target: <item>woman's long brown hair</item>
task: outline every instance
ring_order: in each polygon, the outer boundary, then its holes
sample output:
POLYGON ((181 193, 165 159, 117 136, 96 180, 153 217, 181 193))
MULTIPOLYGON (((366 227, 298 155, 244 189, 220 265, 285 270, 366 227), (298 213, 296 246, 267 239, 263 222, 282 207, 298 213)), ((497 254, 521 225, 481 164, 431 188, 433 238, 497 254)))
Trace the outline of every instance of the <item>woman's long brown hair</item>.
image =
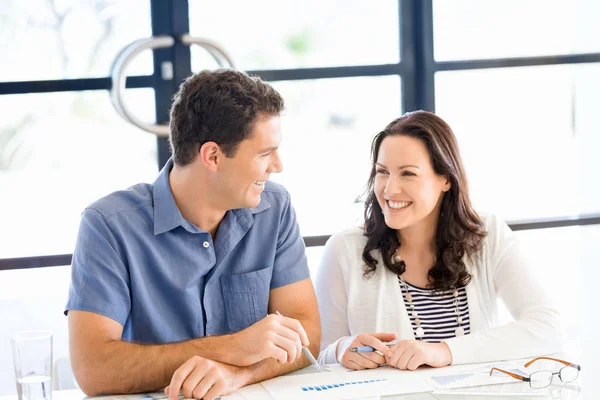
POLYGON ((392 262, 392 256, 401 245, 396 231, 386 225, 382 211, 374 192, 374 182, 376 174, 376 163, 381 144, 386 137, 394 135, 403 135, 417 139, 424 143, 428 151, 435 173, 448 178, 451 184, 450 190, 443 195, 435 238, 436 250, 436 261, 428 274, 432 287, 436 290, 442 291, 457 287, 465 286, 472 280, 464 262, 464 255, 470 256, 481 248, 483 240, 487 234, 483 223, 471 204, 468 192, 468 185, 456 139, 449 125, 435 114, 424 111, 409 112, 393 121, 373 139, 371 150, 372 154, 373 166, 367 186, 364 212, 365 222, 365 235, 368 239, 362 254, 365 263, 364 274, 368 279, 375 271, 378 262, 370 253, 378 248, 382 254, 383 264, 392 272, 401 276, 406 267, 404 261, 392 262))

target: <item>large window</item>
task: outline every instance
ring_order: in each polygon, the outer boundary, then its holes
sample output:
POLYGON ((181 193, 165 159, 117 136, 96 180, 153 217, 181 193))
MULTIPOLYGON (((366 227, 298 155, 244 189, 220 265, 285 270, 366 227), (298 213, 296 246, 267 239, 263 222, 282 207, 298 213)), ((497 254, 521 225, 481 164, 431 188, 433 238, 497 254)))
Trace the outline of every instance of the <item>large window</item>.
POLYGON ((439 72, 436 76, 436 112, 447 120, 457 134, 473 191, 474 202, 481 208, 492 210, 511 220, 566 216, 600 212, 600 187, 589 183, 595 179, 592 172, 600 170, 600 162, 590 150, 599 148, 600 117, 595 109, 599 99, 600 82, 595 78, 600 72, 600 64, 583 64, 439 72))
MULTIPOLYGON (((125 188, 137 181, 152 181, 157 171, 156 140, 150 135, 128 124, 116 114, 110 103, 109 94, 105 91, 83 91, 77 92, 8 95, 0 97, 0 108, 15 110, 12 114, 3 115, 0 125, 0 185, 3 194, 0 198, 0 220, 2 224, 0 231, 0 258, 9 258, 72 253, 81 211, 91 202, 113 191, 125 188)), ((131 89, 126 93, 133 110, 149 120, 153 119, 154 96, 152 89, 131 89)))
MULTIPOLYGON (((66 319, 61 315, 69 284, 70 258, 82 209, 101 196, 143 181, 150 183, 169 156, 167 142, 124 121, 111 106, 111 69, 119 52, 132 41, 157 36, 176 38, 174 46, 142 52, 129 66, 125 101, 133 114, 148 123, 167 123, 169 104, 180 82, 193 71, 219 66, 212 56, 199 46, 189 47, 180 38, 184 34, 207 39, 226 50, 237 67, 270 81, 286 100, 281 149, 285 171, 274 178, 289 189, 306 242, 311 274, 317 274, 324 243, 332 233, 361 223, 363 205, 355 200, 363 193, 370 166, 370 138, 403 111, 422 109, 434 111, 449 122, 458 137, 477 209, 498 214, 518 228, 543 284, 564 298, 561 306, 571 338, 583 337, 581 320, 590 313, 589 304, 595 267, 594 245, 600 242, 600 190, 597 183, 600 120, 597 110, 600 82, 599 2, 592 0, 493 0, 378 0, 374 2, 331 0, 270 0, 259 2, 188 0, 40 0, 30 1, 4 0, 0 6, 0 53, 6 62, 0 63, 0 217, 0 308, 5 323, 0 326, 0 354, 8 360, 8 333, 25 328, 48 328, 55 331, 55 356, 67 355, 66 319)), ((0 395, 14 392, 12 369, 0 364, 0 395)))
POLYGON ((565 351, 586 363, 594 363, 594 349, 586 332, 597 329, 597 323, 585 316, 598 305, 592 276, 597 276, 594 247, 600 240, 600 190, 595 183, 600 166, 596 155, 600 147, 600 120, 597 112, 600 64, 600 47, 594 38, 599 34, 595 16, 599 10, 597 2, 584 0, 566 1, 499 1, 481 2, 465 0, 446 1, 434 0, 432 4, 431 47, 424 57, 429 79, 424 86, 427 103, 452 126, 458 138, 470 183, 472 198, 478 210, 497 214, 509 221, 539 221, 535 223, 513 224, 516 229, 526 229, 518 233, 536 275, 552 296, 561 312, 568 340, 565 351), (589 227, 567 226, 594 223, 589 227))
MULTIPOLYGON (((26 2, 19 0, 3 0, 0 9, 0 52, 4 61, 0 65, 0 76, 2 81, 25 81, 101 77, 106 77, 117 52, 131 41, 151 35, 150 12, 150 5, 148 1, 131 0, 123 1, 101 0, 47 0, 31 0, 26 2)), ((130 73, 138 75, 151 74, 153 70, 150 52, 139 58, 137 63, 131 66, 130 73)))
MULTIPOLYGON (((238 68, 263 76, 283 94, 288 107, 283 119, 284 140, 281 149, 286 170, 276 179, 290 188, 304 235, 327 235, 359 220, 362 208, 354 200, 361 194, 369 168, 369 143, 372 135, 403 110, 403 99, 400 35, 401 5, 395 0, 383 0, 376 8, 359 1, 316 1, 312 2, 272 1, 260 5, 269 9, 267 14, 251 3, 172 0, 134 0, 36 1, 36 8, 11 0, 0 6, 0 53, 13 62, 0 65, 0 107, 7 111, 0 120, 0 303, 4 323, 0 329, 0 354, 9 354, 7 335, 19 329, 52 329, 55 334, 55 357, 68 354, 66 318, 61 316, 68 292, 70 262, 82 208, 100 197, 142 181, 152 182, 169 155, 167 142, 126 122, 111 106, 112 69, 119 52, 135 40, 158 36, 179 38, 184 34, 204 38, 226 50, 238 68)), ((170 102, 180 82, 193 71, 219 67, 214 57, 199 46, 188 47, 179 41, 172 47, 144 51, 129 65, 125 101, 131 113, 147 123, 167 123, 170 102)), ((10 365, 0 366, 0 394, 14 393, 13 374, 10 365)))
POLYGON ((355 201, 362 193, 370 171, 370 145, 372 136, 400 113, 400 82, 397 76, 385 76, 275 82, 274 86, 280 91, 287 103, 287 110, 282 120, 283 138, 281 148, 284 171, 280 174, 274 175, 273 179, 283 184, 289 190, 296 209, 302 234, 308 236, 331 234, 353 224, 359 225, 362 214, 362 205, 355 201))
MULTIPOLYGON (((210 38, 219 42, 229 51, 239 67, 245 70, 257 70, 387 64, 394 64, 399 61, 398 0, 378 0, 374 3, 357 0, 314 0, 296 1, 264 0, 259 3, 230 0, 219 1, 189 0, 190 10, 190 31, 192 35, 210 38), (227 15, 227 22, 223 23, 222 15, 227 15), (229 12, 235 8, 236 13, 229 12)), ((194 66, 202 67, 197 62, 194 66)))
POLYGON ((435 59, 439 61, 507 58, 514 57, 546 56, 600 52, 600 43, 596 38, 600 36, 600 27, 595 18, 600 10, 600 4, 594 0, 488 0, 484 2, 473 0, 433 0, 435 59))

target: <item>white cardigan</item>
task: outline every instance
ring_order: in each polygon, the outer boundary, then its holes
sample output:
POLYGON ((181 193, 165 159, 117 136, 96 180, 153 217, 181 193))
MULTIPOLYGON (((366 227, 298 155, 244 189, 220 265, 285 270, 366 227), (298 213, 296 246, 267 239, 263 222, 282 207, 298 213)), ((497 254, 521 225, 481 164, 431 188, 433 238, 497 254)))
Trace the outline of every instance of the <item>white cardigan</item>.
MULTIPOLYGON (((546 293, 530 271, 518 243, 517 237, 504 222, 491 215, 481 215, 488 232, 481 250, 474 254, 471 261, 465 257, 465 263, 473 278, 466 288, 470 320, 471 334, 445 340, 451 351, 453 364, 461 364, 532 357, 561 351, 563 337, 558 311, 552 306, 546 293), (497 299, 502 299, 515 320, 503 326, 497 326, 497 299)), ((396 276, 383 265, 380 250, 371 252, 378 262, 376 272, 368 279, 363 278, 362 252, 366 243, 366 238, 360 228, 352 228, 333 235, 327 243, 315 284, 321 317, 322 333, 320 364, 337 363, 336 350, 338 343, 341 339, 339 352, 340 356, 350 344, 353 336, 361 333, 396 332, 399 339, 415 339, 396 276)))

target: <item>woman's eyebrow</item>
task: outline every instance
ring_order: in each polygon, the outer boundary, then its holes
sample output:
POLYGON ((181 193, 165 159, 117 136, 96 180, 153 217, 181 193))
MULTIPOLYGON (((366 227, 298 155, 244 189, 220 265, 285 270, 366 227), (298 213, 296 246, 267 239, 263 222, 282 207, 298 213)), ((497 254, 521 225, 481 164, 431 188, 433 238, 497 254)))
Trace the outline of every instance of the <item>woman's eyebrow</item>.
MULTIPOLYGON (((421 169, 418 166, 414 165, 403 165, 398 167, 399 170, 407 168, 414 168, 421 169)), ((374 163, 377 165, 378 165, 383 168, 387 168, 386 166, 378 162, 374 163)))

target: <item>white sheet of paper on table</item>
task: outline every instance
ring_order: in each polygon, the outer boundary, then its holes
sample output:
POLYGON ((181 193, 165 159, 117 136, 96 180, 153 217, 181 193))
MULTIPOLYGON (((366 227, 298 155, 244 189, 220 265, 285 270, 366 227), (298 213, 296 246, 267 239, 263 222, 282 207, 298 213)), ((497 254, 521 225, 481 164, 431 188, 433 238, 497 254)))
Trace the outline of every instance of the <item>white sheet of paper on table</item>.
POLYGON ((491 377, 489 372, 493 366, 528 377, 529 373, 520 362, 508 361, 510 362, 499 362, 473 365, 469 366, 465 365, 464 368, 452 367, 445 368, 439 371, 434 371, 427 380, 436 390, 443 390, 472 387, 479 386, 518 383, 520 382, 505 374, 495 371, 491 377))
POLYGON ((371 398, 386 395, 428 392, 434 389, 421 378, 408 371, 400 371, 396 369, 385 367, 371 370, 349 371, 341 367, 335 366, 331 372, 278 377, 262 382, 261 385, 277 400, 292 400, 309 399, 314 400, 325 399, 330 400, 345 399, 371 398))

